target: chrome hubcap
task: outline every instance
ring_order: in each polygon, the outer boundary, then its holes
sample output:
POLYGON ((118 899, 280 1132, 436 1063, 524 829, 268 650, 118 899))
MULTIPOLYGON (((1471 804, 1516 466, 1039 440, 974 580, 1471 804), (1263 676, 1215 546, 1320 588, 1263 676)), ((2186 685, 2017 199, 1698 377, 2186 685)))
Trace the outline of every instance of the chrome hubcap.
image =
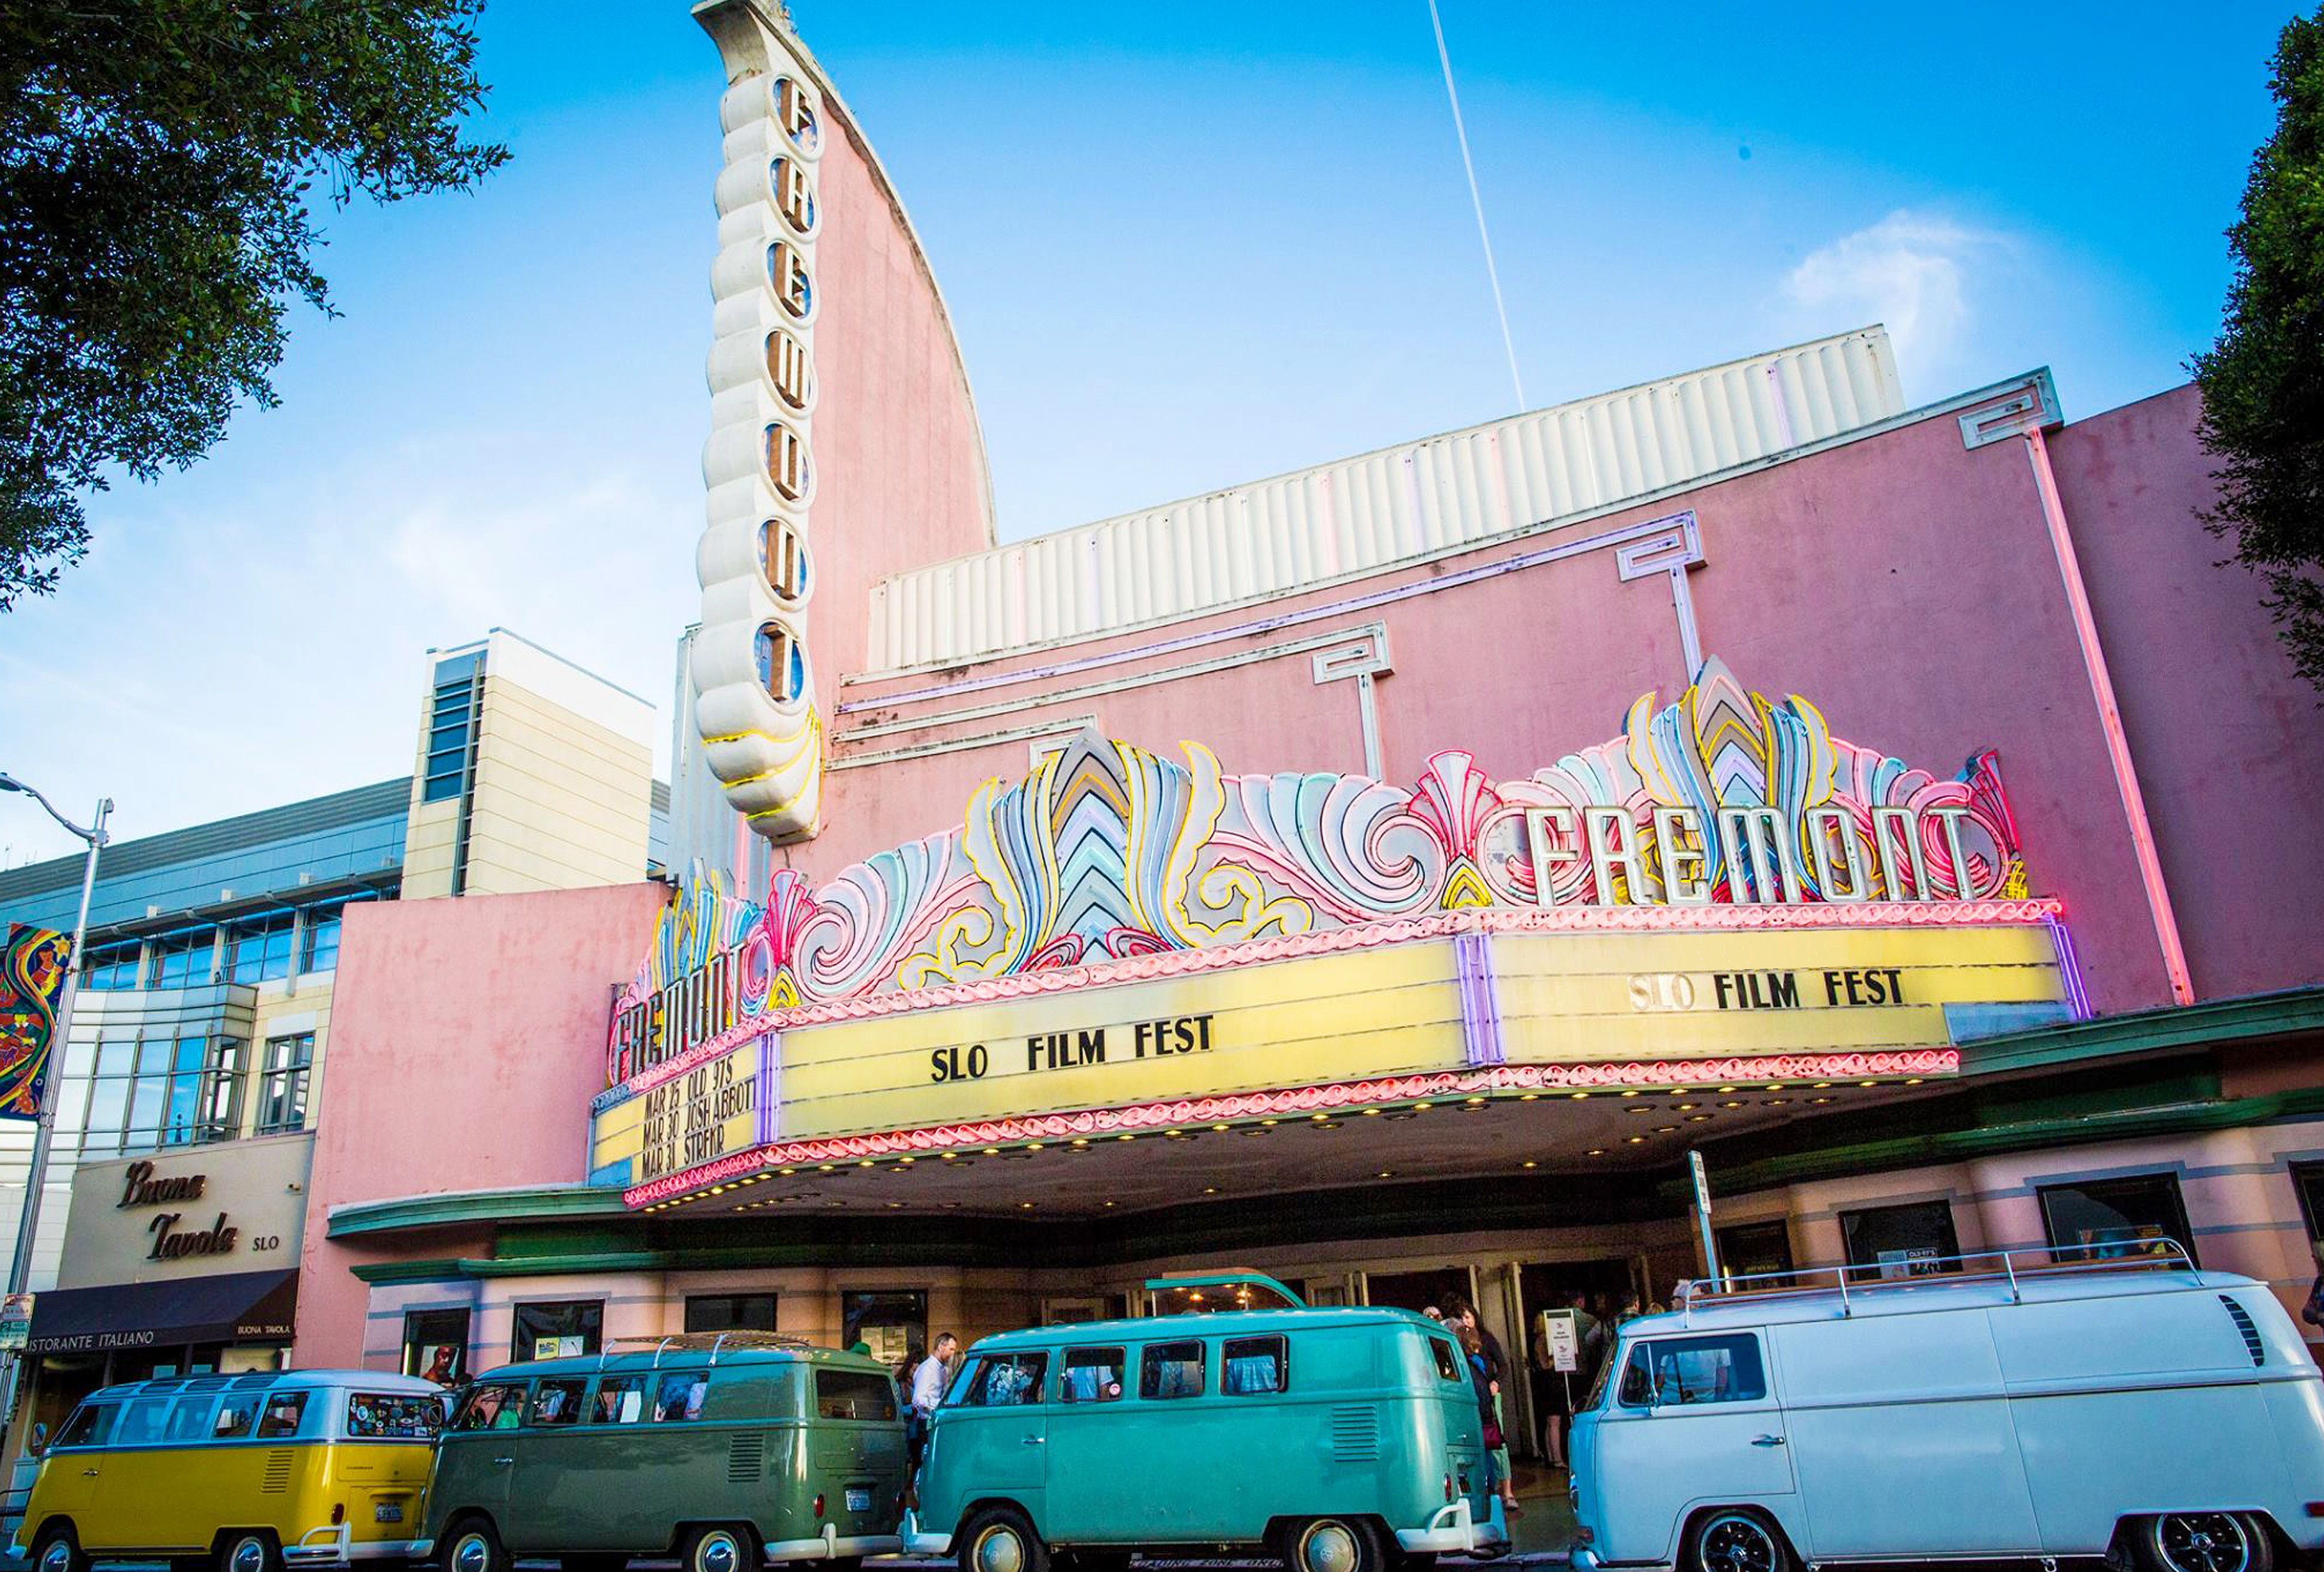
POLYGON ((73 1559, 72 1546, 67 1541, 60 1539, 51 1541, 42 1552, 40 1564, 41 1572, 67 1572, 73 1559))
POLYGON ((1736 1514, 1712 1518, 1700 1535, 1698 1562, 1704 1572, 1774 1572, 1777 1560, 1775 1545, 1766 1528, 1755 1520, 1736 1514))
POLYGON ((988 1529, 978 1540, 973 1558, 978 1572, 1022 1572, 1025 1559, 1024 1546, 1015 1531, 1004 1525, 988 1529))
POLYGON ((694 1572, 740 1572, 742 1559, 739 1544, 732 1533, 718 1531, 706 1535, 699 1542, 696 1557, 694 1572))
POLYGON ((1360 1559, 1359 1546, 1353 1531, 1340 1522, 1324 1522, 1311 1526, 1303 1536, 1300 1558, 1305 1572, 1355 1572, 1360 1559))
POLYGON ((452 1572, 487 1572, 491 1560, 490 1547, 481 1534, 470 1533, 461 1537, 455 1544, 451 1558, 452 1572))
POLYGON ((236 1541, 229 1554, 229 1566, 233 1572, 261 1572, 266 1559, 265 1545, 255 1538, 246 1537, 236 1541))
POLYGON ((2244 1572, 2251 1561, 2251 1549, 2245 1528, 2233 1517, 2226 1513, 2166 1514, 2157 1524, 2156 1540, 2164 1562, 2181 1572, 2244 1572))

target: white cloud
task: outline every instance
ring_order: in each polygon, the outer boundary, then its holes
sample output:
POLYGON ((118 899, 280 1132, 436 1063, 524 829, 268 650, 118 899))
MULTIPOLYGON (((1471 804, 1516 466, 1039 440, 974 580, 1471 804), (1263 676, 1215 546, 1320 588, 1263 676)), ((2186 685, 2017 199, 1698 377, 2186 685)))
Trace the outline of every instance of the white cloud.
MULTIPOLYGON (((295 475, 235 489, 214 501, 163 488, 124 488, 93 508, 99 547, 52 599, 33 599, 0 622, 0 766, 36 781, 77 815, 102 790, 119 799, 118 834, 136 836, 387 778, 412 768, 428 647, 456 644, 506 626, 648 699, 666 716, 675 638, 695 610, 691 572, 700 496, 691 474, 640 470, 630 453, 592 456, 577 440, 518 432, 415 442, 303 465, 295 475)), ((64 853, 75 845, 27 813, 0 818, 0 861, 64 853)))
POLYGON ((1926 377, 1949 372, 1968 354, 1981 299, 1990 286, 1990 272, 2015 249, 2007 236, 1969 227, 1938 216, 1899 209, 1870 225, 1831 242, 1810 253, 1785 277, 1783 291, 1787 304, 1816 334, 1876 321, 1886 324, 1901 363, 1926 377))

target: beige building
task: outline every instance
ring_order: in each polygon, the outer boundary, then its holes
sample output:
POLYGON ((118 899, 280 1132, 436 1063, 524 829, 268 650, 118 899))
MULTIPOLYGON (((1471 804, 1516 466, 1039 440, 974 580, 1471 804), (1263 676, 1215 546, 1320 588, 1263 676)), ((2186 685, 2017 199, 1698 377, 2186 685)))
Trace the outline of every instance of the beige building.
POLYGON ((647 864, 655 716, 651 704, 503 629, 474 643, 432 653, 432 678, 421 717, 403 869, 402 898, 510 893, 633 882, 647 864))

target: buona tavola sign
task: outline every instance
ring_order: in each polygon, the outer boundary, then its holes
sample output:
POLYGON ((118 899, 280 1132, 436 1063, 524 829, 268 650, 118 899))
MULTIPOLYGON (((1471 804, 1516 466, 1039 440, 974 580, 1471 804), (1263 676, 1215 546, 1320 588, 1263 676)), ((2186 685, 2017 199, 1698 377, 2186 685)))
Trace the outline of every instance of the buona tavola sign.
POLYGON ((161 1261, 230 1254, 235 1247, 240 1230, 230 1223, 228 1212, 221 1209, 211 1217, 203 1206, 209 1177, 201 1172, 161 1174, 150 1161, 132 1163, 124 1173, 124 1185, 117 1210, 156 1209, 146 1228, 152 1238, 147 1259, 161 1261))
MULTIPOLYGON (((1013 786, 989 780, 971 795, 963 826, 871 858, 818 888, 782 869, 764 906, 733 897, 715 878, 696 879, 663 915, 653 952, 614 1008, 606 1071, 612 1087, 783 1010, 1124 959, 1328 932, 1468 907, 1613 907, 1683 910, 1727 906, 1981 902, 2025 895, 2025 869, 1995 753, 1979 752, 1951 779, 1831 736, 1816 707, 1796 694, 1777 703, 1748 690, 1714 657, 1674 704, 1648 693, 1633 705, 1622 734, 1515 781, 1491 782, 1464 752, 1440 753, 1411 788, 1341 773, 1226 776, 1206 749, 1188 743, 1184 763, 1084 732, 1013 786)), ((964 1060, 923 1066, 937 1080, 969 1079, 964 1060)))

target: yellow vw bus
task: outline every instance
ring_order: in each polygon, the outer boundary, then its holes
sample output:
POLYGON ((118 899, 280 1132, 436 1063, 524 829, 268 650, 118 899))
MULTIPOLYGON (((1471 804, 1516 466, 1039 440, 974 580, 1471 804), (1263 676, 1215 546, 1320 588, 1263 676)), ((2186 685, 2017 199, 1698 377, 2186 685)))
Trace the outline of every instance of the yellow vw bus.
POLYGON ((100 1389, 73 1411, 43 1457, 14 1553, 30 1553, 35 1572, 87 1572, 94 1561, 211 1558, 219 1572, 275 1572, 411 1556, 445 1405, 441 1390, 423 1380, 365 1371, 312 1370, 157 1379, 100 1389))

